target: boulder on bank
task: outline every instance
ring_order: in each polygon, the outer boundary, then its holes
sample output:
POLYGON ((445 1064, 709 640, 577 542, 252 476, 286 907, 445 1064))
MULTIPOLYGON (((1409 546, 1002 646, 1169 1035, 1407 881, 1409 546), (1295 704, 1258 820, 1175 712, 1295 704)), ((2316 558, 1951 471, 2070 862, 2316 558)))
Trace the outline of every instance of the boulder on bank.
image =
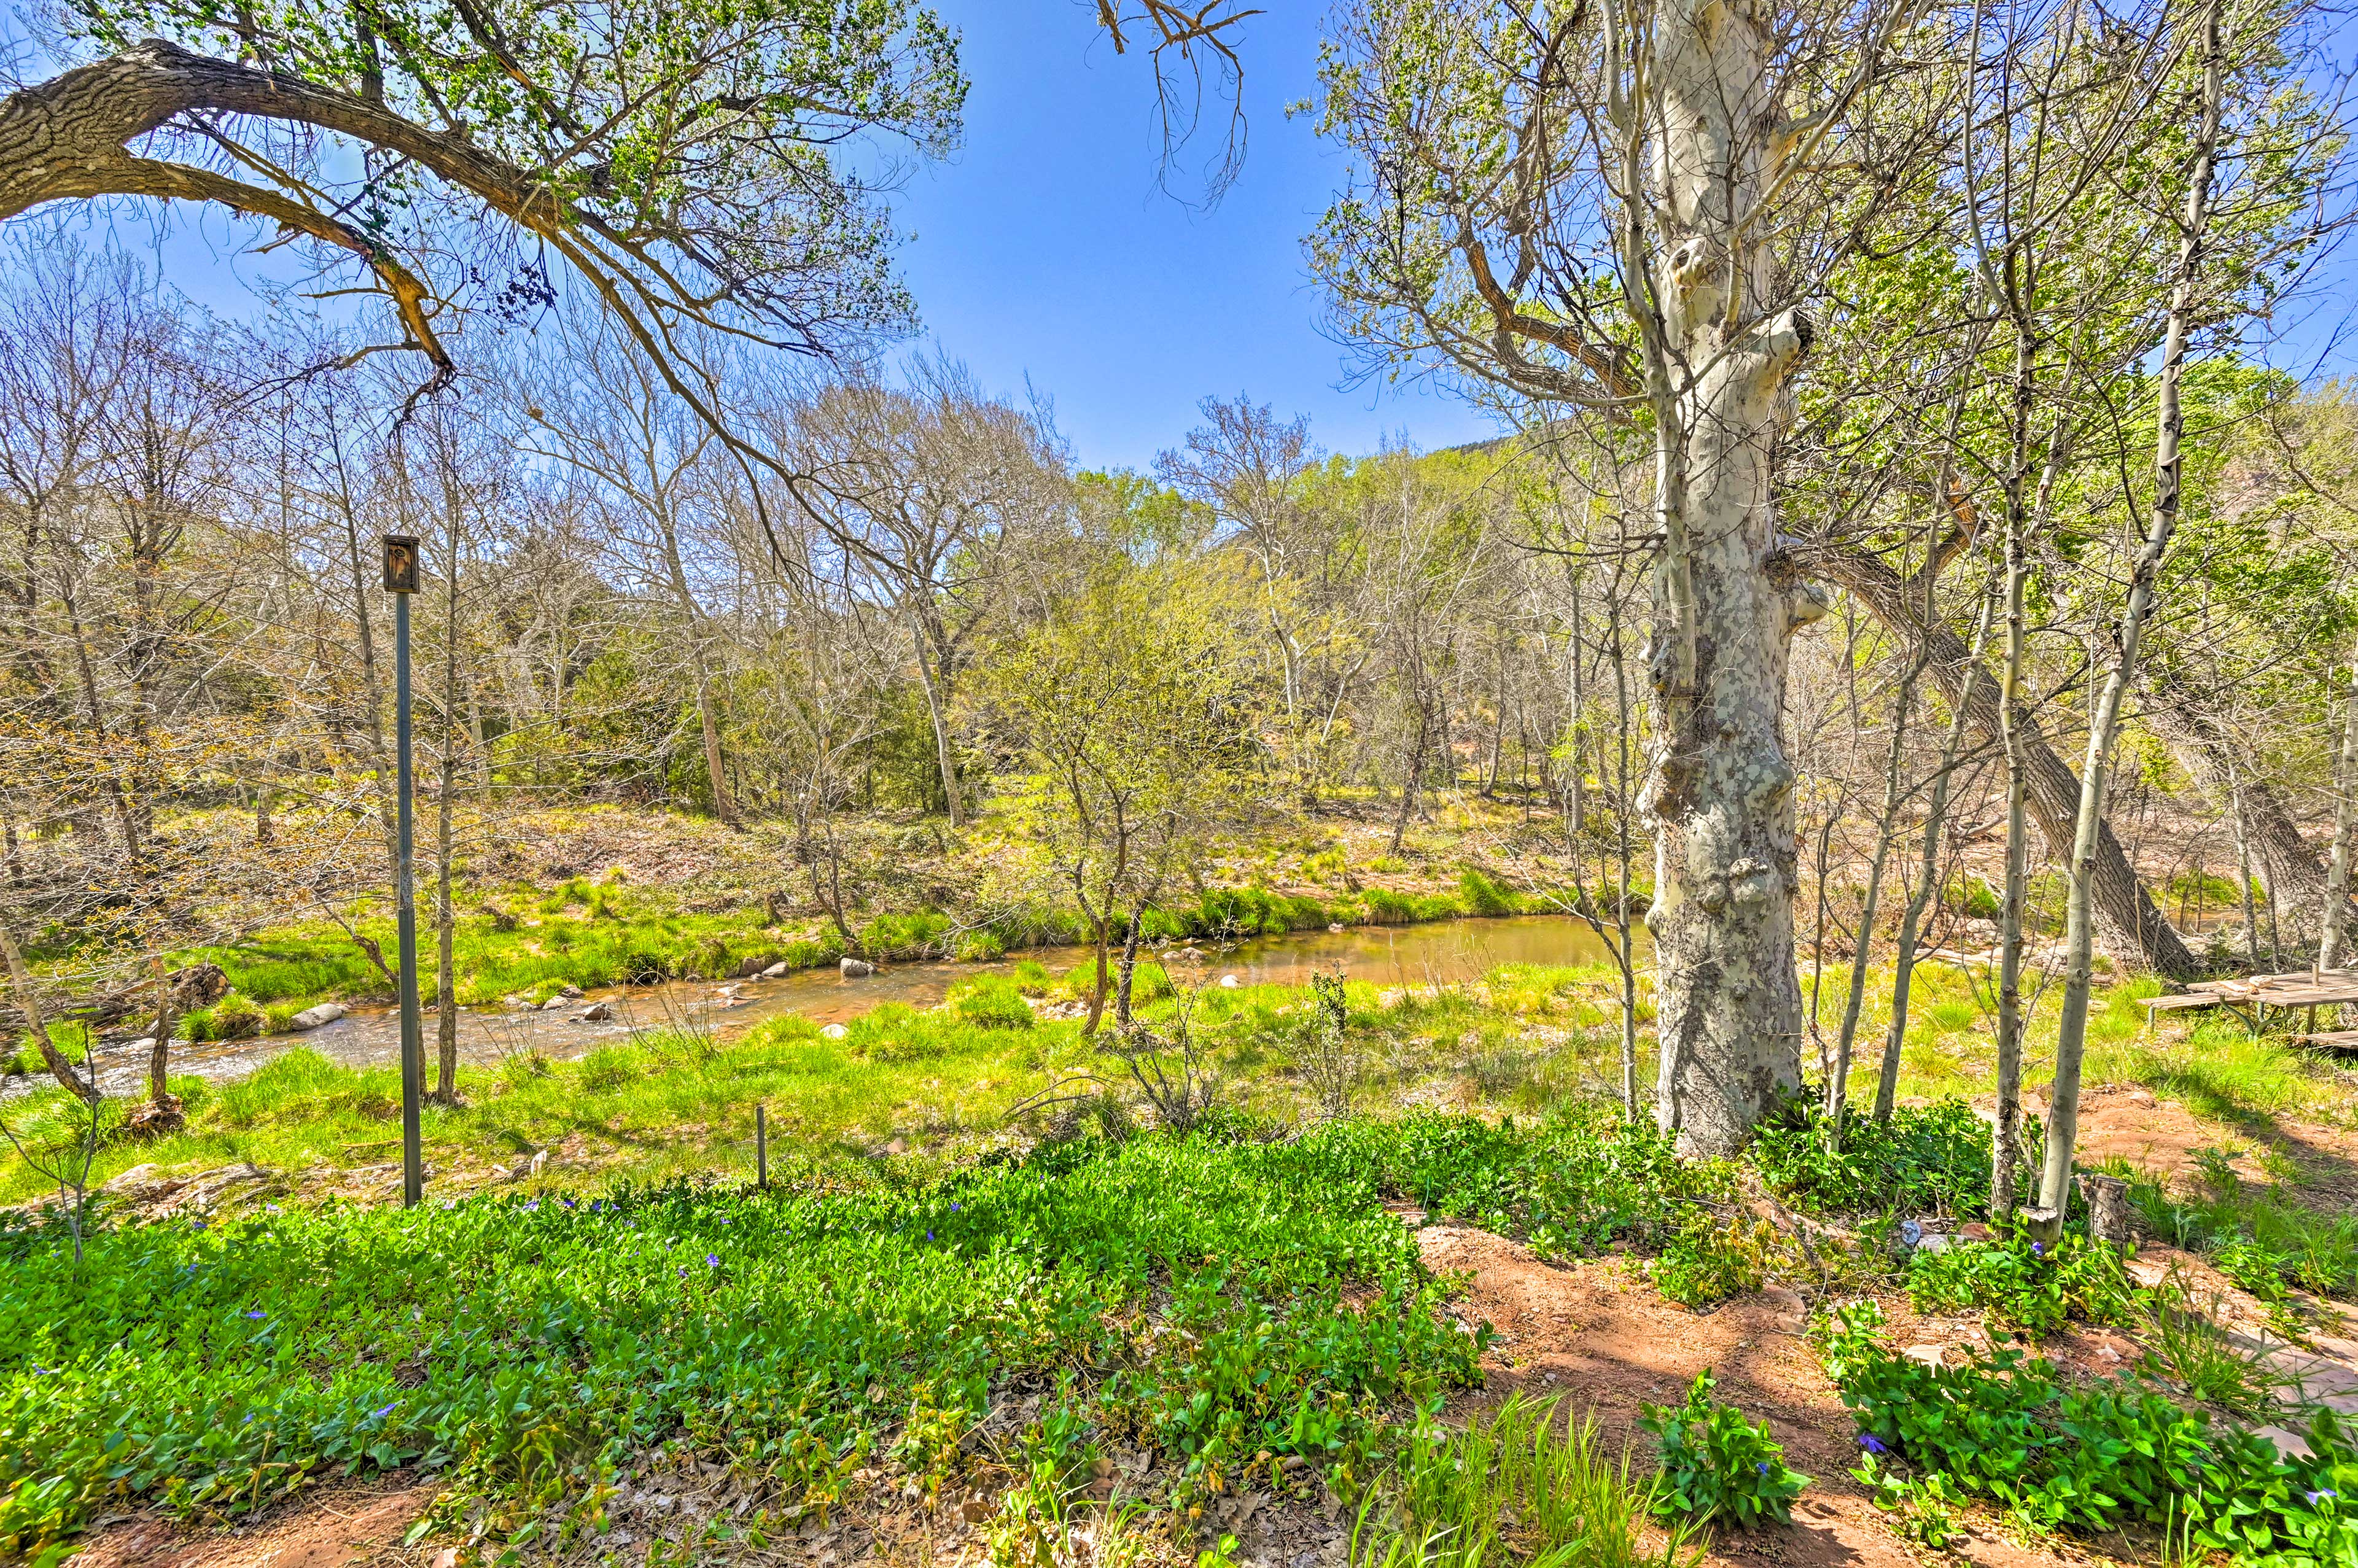
POLYGON ((786 961, 781 960, 760 971, 760 978, 766 979, 784 979, 791 971, 791 965, 786 961))

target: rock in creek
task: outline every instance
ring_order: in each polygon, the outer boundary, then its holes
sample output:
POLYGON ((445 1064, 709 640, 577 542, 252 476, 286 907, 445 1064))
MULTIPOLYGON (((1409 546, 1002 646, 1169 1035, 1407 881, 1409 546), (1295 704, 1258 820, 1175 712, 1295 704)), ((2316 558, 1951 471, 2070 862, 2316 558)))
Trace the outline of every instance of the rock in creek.
POLYGON ((875 967, 871 961, 847 957, 840 960, 839 970, 844 979, 868 978, 875 973, 875 967))
POLYGON ((335 1022, 346 1016, 347 1008, 340 1002, 327 1001, 313 1006, 295 1014, 288 1022, 291 1028, 297 1031, 309 1031, 335 1022))

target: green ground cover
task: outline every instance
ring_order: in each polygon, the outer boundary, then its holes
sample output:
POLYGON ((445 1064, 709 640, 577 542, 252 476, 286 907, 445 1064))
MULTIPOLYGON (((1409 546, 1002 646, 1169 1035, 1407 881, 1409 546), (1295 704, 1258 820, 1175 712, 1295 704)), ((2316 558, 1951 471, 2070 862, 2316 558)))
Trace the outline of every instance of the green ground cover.
MULTIPOLYGON (((1116 1058, 1033 1005, 1069 1001, 1087 979, 1028 964, 972 979, 935 1009, 882 1006, 833 1037, 800 1018, 772 1019, 730 1042, 672 1026, 560 1063, 527 1054, 461 1074, 462 1103, 427 1108, 429 1205, 416 1214, 336 1203, 196 1224, 100 1224, 79 1271, 59 1230, 27 1222, 0 1236, 0 1551, 43 1549, 127 1498, 205 1515, 254 1507, 308 1477, 429 1460, 507 1533, 590 1529, 601 1487, 625 1455, 668 1444, 772 1478, 797 1505, 827 1506, 863 1465, 937 1487, 974 1455, 957 1444, 1005 1387, 1045 1393, 1037 1420, 988 1458, 1019 1481, 994 1531, 1063 1530, 1069 1476, 1109 1444, 1153 1446, 1184 1458, 1177 1496, 1293 1456, 1345 1489, 1379 1481, 1368 1552, 1428 1551, 1466 1497, 1415 1475, 1464 1459, 1479 1434, 1433 1431, 1428 1400, 1471 1378, 1476 1342, 1438 1313, 1449 1287, 1424 1275, 1388 1201, 1477 1223, 1557 1259, 1617 1255, 1669 1299, 1702 1306, 1775 1279, 1910 1294, 1919 1305, 2038 1336, 2070 1320, 2168 1326, 2183 1314, 2077 1239, 2042 1254, 2017 1237, 1897 1261, 1901 1217, 1980 1216, 1991 1161, 1986 1124, 1945 1089, 1979 1071, 1985 1002, 1971 975, 1924 970, 1892 1122, 1855 1119, 1841 1148, 1798 1109, 1735 1162, 1681 1162, 1650 1127, 1621 1122, 1611 970, 1509 965, 1468 986, 1346 989, 1357 1116, 1316 1122, 1303 1074, 1315 1012, 1306 988, 1207 986, 1183 998, 1160 966, 1142 967, 1137 992, 1150 1025, 1168 1034, 1184 1001, 1224 1088, 1204 1132, 1140 1133, 1141 1107, 1116 1058), (1809 1249, 1747 1210, 1756 1193, 1842 1221, 1858 1243, 1809 1249), (489 1165, 547 1148, 569 1158, 488 1197, 489 1165), (768 1108, 774 1188, 752 1192, 753 1108, 768 1108)), ((96 1176, 134 1164, 343 1169, 395 1158, 397 1078, 296 1050, 227 1085, 184 1079, 189 1127, 154 1142, 111 1137, 96 1176)), ((2294 1291, 2358 1298, 2358 1229, 2305 1202, 2292 1166, 2271 1186, 2238 1181, 2221 1153, 2204 1184, 2137 1187, 2146 1219, 2294 1315, 2294 1291)), ((2110 1025, 2090 1077, 2165 1085, 2230 1128, 2264 1137, 2277 1117, 2347 1108, 2333 1071, 2227 1025, 2156 1040, 2110 1025)), ((1516 1472, 1520 1488, 1563 1487, 1642 1511, 1648 1494, 1574 1445, 1516 1472)), ((62 1092, 43 1087, 10 1108, 20 1133, 64 1129, 62 1092)), ((2250 1372, 2169 1363, 2223 1406, 2250 1372)), ((0 1198, 37 1196, 38 1180, 14 1161, 0 1170, 0 1198)), ((1943 1481, 1905 1503, 1931 1521, 1943 1481)), ((1525 1529, 1502 1544, 1514 1558, 1543 1549, 1525 1529)), ((2119 989, 2099 1020, 2135 1017, 2119 989)))
POLYGON ((80 1269, 55 1229, 16 1229, 0 1238, 10 1284, 0 1295, 0 1552, 34 1550, 124 1497, 214 1511, 257 1506, 326 1468, 426 1461, 538 1502, 594 1480, 632 1452, 676 1437, 771 1473, 822 1503, 895 1432, 902 1465, 936 1476, 1001 1381, 1044 1378, 1101 1433, 1132 1433, 1182 1461, 1191 1487, 1210 1488, 1264 1452, 1362 1467, 1379 1413, 1472 1380, 1477 1344, 1433 1311, 1449 1292, 1418 1265, 1413 1239, 1328 1146, 1145 1139, 1076 1147, 914 1184, 756 1192, 636 1188, 606 1199, 476 1201, 416 1212, 345 1207, 104 1231, 80 1269))

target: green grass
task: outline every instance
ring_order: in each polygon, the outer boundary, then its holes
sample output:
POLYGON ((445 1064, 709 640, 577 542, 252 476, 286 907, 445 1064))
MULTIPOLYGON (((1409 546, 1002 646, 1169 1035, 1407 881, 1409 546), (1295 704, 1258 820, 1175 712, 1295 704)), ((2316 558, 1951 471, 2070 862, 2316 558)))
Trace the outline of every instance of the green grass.
POLYGON ((1683 1520, 1671 1525, 1658 1546, 1649 1547, 1647 1523, 1657 1498, 1653 1481, 1630 1473, 1628 1453, 1610 1451, 1594 1418, 1567 1415, 1561 1400, 1534 1401, 1517 1392, 1488 1413, 1476 1412, 1456 1432, 1428 1421, 1418 1422, 1394 1465, 1359 1509, 1347 1548, 1347 1568, 1481 1568, 1498 1562, 1543 1563, 1550 1568, 1690 1568, 1701 1556, 1683 1520))

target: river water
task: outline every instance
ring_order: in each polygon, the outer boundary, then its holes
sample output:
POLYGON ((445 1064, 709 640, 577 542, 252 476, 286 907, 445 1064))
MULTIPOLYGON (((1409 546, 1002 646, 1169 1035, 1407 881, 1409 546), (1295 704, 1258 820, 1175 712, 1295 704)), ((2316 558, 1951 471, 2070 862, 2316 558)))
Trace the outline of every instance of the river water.
MULTIPOLYGON (((1090 959, 1085 946, 1033 949, 992 963, 917 962, 881 966, 872 977, 848 980, 833 968, 801 971, 775 980, 687 981, 598 990, 553 1011, 524 1011, 496 1006, 460 1011, 460 1058, 480 1065, 534 1049, 555 1059, 571 1058, 634 1032, 694 1020, 725 1040, 768 1018, 795 1012, 820 1023, 843 1022, 888 1001, 931 1007, 959 979, 1008 969, 1018 960, 1033 959, 1058 975, 1090 959), (585 1022, 580 1015, 600 1001, 613 1009, 612 1020, 585 1022)), ((1380 985, 1447 984, 1472 980, 1502 963, 1563 964, 1602 960, 1607 948, 1585 923, 1565 915, 1443 921, 1400 927, 1357 927, 1264 937, 1225 948, 1194 947, 1206 981, 1234 975, 1239 984, 1303 984, 1314 971, 1337 971, 1380 985)), ((390 1065, 399 1062, 399 1020, 393 1009, 361 1006, 338 1022, 309 1032, 236 1042, 176 1043, 170 1070, 219 1079, 239 1077, 289 1047, 301 1045, 351 1065, 390 1065)), ((145 1069, 119 1050, 102 1053, 102 1075, 110 1083, 145 1069)), ((429 1062, 435 1048, 435 1022, 429 1000, 424 1029, 429 1062)))

